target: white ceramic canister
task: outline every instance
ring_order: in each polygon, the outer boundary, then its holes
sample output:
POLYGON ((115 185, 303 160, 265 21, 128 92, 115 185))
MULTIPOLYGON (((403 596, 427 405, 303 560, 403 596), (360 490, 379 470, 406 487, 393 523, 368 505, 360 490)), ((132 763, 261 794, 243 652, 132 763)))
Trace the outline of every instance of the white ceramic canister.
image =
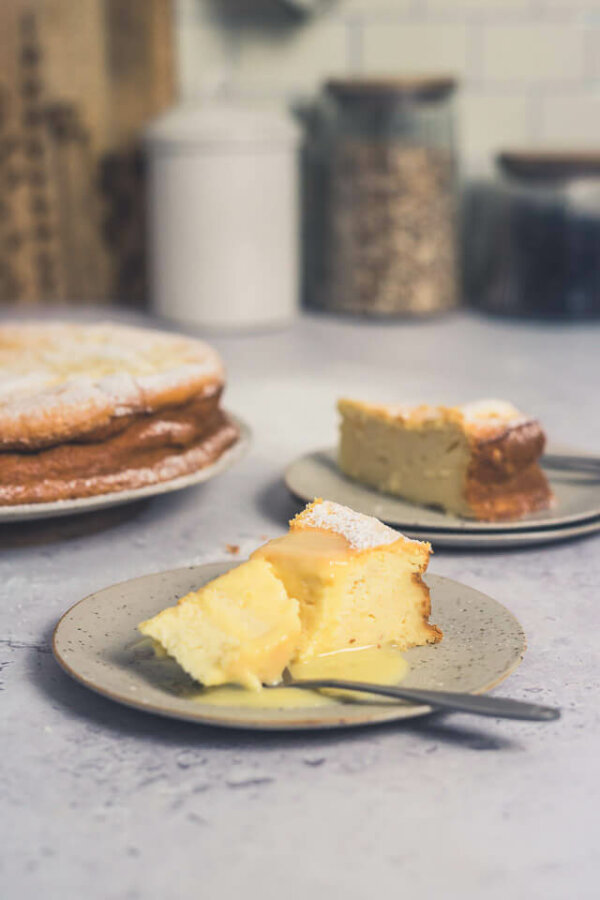
POLYGON ((299 289, 298 128, 285 113, 214 103, 176 107, 152 123, 145 133, 149 167, 148 185, 149 257, 153 310, 159 315, 172 320, 210 328, 250 328, 287 324, 296 313, 299 289))

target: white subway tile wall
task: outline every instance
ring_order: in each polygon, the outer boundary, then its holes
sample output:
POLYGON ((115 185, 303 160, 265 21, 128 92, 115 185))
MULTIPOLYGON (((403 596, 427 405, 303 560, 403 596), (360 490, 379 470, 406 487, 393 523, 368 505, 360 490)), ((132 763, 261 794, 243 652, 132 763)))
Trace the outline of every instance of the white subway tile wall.
POLYGON ((513 146, 528 146, 530 142, 530 102, 528 98, 517 92, 513 95, 493 95, 477 92, 472 92, 466 89, 459 96, 458 108, 459 114, 459 130, 461 145, 471 151, 465 160, 467 166, 476 167, 479 171, 484 170, 500 147, 513 146))
POLYGON ((419 74, 426 72, 451 72, 465 78, 468 71, 468 26, 461 24, 422 24, 386 22, 370 24, 367 22, 363 28, 363 71, 370 74, 397 72, 412 72, 419 74))
POLYGON ((507 26, 499 25, 485 29, 483 36, 483 80, 489 83, 519 85, 525 90, 529 84, 546 83, 556 85, 581 83, 585 75, 584 50, 585 28, 577 22, 567 26, 556 24, 523 24, 507 26))
POLYGON ((420 5, 430 13, 434 14, 443 12, 450 15, 458 13, 462 14, 466 11, 470 13, 478 13, 485 17, 495 14, 501 14, 507 11, 527 14, 532 5, 531 0, 429 0, 420 5))
POLYGON ((324 6, 323 13, 301 20, 278 8, 277 0, 176 0, 180 88, 183 99, 197 98, 225 82, 231 92, 269 100, 291 99, 312 94, 327 76, 347 73, 386 74, 453 72, 461 79, 461 94, 459 102, 461 143, 466 170, 487 168, 498 148, 510 146, 600 146, 600 0, 334 0, 324 6))
POLYGON ((543 97, 540 118, 540 128, 542 140, 552 145, 562 145, 569 144, 590 147, 600 148, 600 92, 593 96, 586 92, 567 93, 552 97, 543 97))
POLYGON ((415 9, 415 4, 414 0, 347 0, 344 4, 344 13, 354 13, 369 14, 378 13, 405 14, 410 13, 415 9))
POLYGON ((291 92, 317 89, 325 72, 335 75, 348 72, 347 57, 347 25, 341 21, 325 21, 316 28, 301 28, 297 31, 286 31, 283 35, 276 33, 266 37, 256 30, 240 39, 236 73, 241 85, 247 89, 256 89, 266 92, 275 85, 278 91, 291 92))

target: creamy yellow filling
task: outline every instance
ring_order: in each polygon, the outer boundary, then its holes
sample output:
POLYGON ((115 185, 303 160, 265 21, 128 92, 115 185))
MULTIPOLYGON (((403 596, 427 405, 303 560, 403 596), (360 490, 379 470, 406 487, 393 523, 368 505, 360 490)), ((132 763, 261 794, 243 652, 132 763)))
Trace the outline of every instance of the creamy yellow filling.
POLYGON ((306 660, 332 652, 360 647, 393 644, 402 650, 431 640, 431 630, 426 621, 428 613, 428 594, 419 577, 419 560, 412 558, 410 551, 391 544, 360 552, 353 551, 344 537, 336 533, 317 529, 293 531, 282 538, 267 543, 253 554, 253 559, 267 559, 283 583, 288 594, 298 599, 302 630, 294 659, 306 660))
MULTIPOLYGON (((388 646, 380 648, 362 648, 327 654, 307 661, 293 663, 290 667, 291 676, 298 679, 332 678, 390 685, 398 684, 409 670, 408 664, 397 649, 388 646)), ((275 709, 328 706, 342 700, 351 702, 368 698, 373 700, 375 695, 361 694, 349 691, 321 691, 287 687, 252 692, 234 686, 201 689, 190 698, 204 704, 219 706, 230 706, 275 709)), ((386 702, 384 698, 377 698, 378 702, 386 702)))
POLYGON ((204 685, 235 683, 257 690, 265 683, 277 682, 294 653, 300 634, 300 623, 297 601, 287 594, 282 584, 266 561, 251 560, 214 580, 203 588, 182 598, 176 606, 168 608, 139 626, 140 632, 159 643, 170 656, 174 657, 186 672, 204 685))

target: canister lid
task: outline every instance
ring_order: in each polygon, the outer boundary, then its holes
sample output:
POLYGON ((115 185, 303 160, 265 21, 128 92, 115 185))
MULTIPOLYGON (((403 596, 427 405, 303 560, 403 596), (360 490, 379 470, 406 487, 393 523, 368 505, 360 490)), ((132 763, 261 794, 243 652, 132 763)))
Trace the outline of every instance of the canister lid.
POLYGON ((207 102, 194 104, 184 104, 169 110, 151 123, 145 130, 145 140, 151 145, 175 148, 250 145, 272 146, 278 144, 296 145, 300 136, 298 126, 284 110, 268 109, 223 102, 207 102))
POLYGON ((325 82, 325 90, 341 99, 353 100, 368 99, 376 100, 406 97, 422 100, 439 100, 448 97, 455 89, 458 81, 452 76, 445 74, 432 74, 432 75, 398 77, 376 77, 366 78, 362 77, 338 78, 330 79, 325 82))
POLYGON ((537 150, 513 150, 500 152, 496 159, 498 167, 509 175, 525 179, 537 180, 600 176, 600 150, 535 149, 537 150))

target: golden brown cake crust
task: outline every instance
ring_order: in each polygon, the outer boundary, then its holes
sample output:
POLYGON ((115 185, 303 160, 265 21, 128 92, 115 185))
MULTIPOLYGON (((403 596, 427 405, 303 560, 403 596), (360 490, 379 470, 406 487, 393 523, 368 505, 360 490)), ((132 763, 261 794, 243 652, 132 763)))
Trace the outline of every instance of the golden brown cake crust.
POLYGON ((492 435, 470 436, 471 460, 468 470, 465 491, 466 498, 478 519, 492 521, 507 519, 517 519, 529 513, 550 507, 552 500, 552 493, 546 478, 537 462, 543 452, 545 444, 545 434, 537 421, 526 421, 521 424, 506 426, 504 430, 495 429, 492 435))
MULTIPOLYGON (((441 641, 443 637, 443 631, 439 626, 429 622, 429 618, 431 614, 431 601, 430 590, 423 579, 422 573, 414 573, 412 577, 415 583, 421 587, 423 591, 422 613, 424 618, 424 623, 429 633, 427 643, 437 643, 441 641)), ((427 567, 427 562, 423 570, 427 567)))
POLYGON ((164 332, 107 323, 86 325, 67 323, 33 322, 0 325, 0 449, 34 449, 72 440, 110 426, 113 420, 137 414, 146 414, 187 402, 196 395, 214 393, 224 385, 224 370, 218 354, 203 342, 164 332))
POLYGON ((49 502, 136 488, 165 481, 196 471, 216 460, 239 437, 237 428, 219 406, 225 374, 218 354, 203 342, 160 331, 104 323, 88 325, 38 322, 0 325, 0 505, 49 502))
POLYGON ((538 421, 529 421, 522 424, 506 427, 502 430, 495 430, 491 436, 481 435, 470 437, 470 441, 472 457, 469 472, 469 477, 479 481, 503 482, 535 463, 542 454, 545 446, 545 435, 538 421))
POLYGON ((113 423, 113 434, 94 440, 89 434, 79 440, 29 452, 0 452, 0 504, 9 505, 50 502, 136 488, 172 479, 201 469, 218 459, 239 437, 238 428, 219 407, 219 392, 209 397, 196 397, 186 404, 155 413, 140 415, 119 422, 120 429, 113 423))

